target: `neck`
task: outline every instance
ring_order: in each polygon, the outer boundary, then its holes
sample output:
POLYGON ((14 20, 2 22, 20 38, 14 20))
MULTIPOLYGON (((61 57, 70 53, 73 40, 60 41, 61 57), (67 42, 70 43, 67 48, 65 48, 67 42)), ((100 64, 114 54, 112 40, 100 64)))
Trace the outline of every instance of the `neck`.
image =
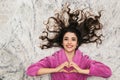
POLYGON ((66 54, 72 56, 70 55, 74 55, 76 53, 74 52, 67 52, 65 51, 66 54))
POLYGON ((69 52, 65 51, 65 53, 68 59, 68 61, 72 61, 73 58, 75 54, 75 50, 74 52, 69 52))

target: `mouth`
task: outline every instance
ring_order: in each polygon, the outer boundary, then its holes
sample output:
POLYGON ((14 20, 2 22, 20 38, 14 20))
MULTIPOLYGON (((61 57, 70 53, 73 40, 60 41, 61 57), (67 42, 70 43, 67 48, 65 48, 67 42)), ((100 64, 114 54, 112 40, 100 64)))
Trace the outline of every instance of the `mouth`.
POLYGON ((74 46, 70 45, 66 45, 67 48, 72 48, 74 46))

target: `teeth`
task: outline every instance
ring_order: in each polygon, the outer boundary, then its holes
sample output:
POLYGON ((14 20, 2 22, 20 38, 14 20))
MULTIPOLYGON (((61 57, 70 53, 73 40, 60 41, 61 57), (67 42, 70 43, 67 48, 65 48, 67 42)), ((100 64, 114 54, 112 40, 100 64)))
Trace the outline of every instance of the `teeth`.
POLYGON ((73 46, 68 46, 66 47, 71 48, 73 46))

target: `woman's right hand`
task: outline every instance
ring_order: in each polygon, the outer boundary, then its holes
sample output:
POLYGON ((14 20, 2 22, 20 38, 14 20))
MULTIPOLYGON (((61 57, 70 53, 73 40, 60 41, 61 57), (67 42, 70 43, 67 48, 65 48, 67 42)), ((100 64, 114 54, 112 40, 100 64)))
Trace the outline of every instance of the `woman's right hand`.
POLYGON ((67 61, 61 64, 55 68, 56 72, 69 72, 65 70, 64 67, 69 67, 69 63, 67 61))

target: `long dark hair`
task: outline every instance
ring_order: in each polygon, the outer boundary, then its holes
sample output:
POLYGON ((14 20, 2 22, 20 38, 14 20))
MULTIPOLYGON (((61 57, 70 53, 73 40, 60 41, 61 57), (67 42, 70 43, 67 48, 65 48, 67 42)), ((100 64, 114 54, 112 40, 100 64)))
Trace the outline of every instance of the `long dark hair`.
POLYGON ((97 42, 95 43, 100 44, 102 43, 102 39, 101 38, 102 34, 100 33, 101 34, 96 33, 102 29, 102 25, 99 20, 101 16, 101 12, 102 11, 98 12, 98 15, 94 15, 91 13, 87 11, 81 10, 76 10, 72 12, 68 5, 66 5, 68 4, 64 5, 60 12, 57 12, 54 17, 47 18, 49 19, 48 20, 45 24, 46 26, 46 30, 44 30, 42 36, 40 36, 40 38, 43 42, 42 43, 44 42, 44 44, 41 44, 40 48, 42 49, 54 47, 64 47, 60 44, 62 44, 64 34, 67 32, 71 32, 75 33, 78 39, 78 48, 81 44, 86 43, 92 43, 97 42))

